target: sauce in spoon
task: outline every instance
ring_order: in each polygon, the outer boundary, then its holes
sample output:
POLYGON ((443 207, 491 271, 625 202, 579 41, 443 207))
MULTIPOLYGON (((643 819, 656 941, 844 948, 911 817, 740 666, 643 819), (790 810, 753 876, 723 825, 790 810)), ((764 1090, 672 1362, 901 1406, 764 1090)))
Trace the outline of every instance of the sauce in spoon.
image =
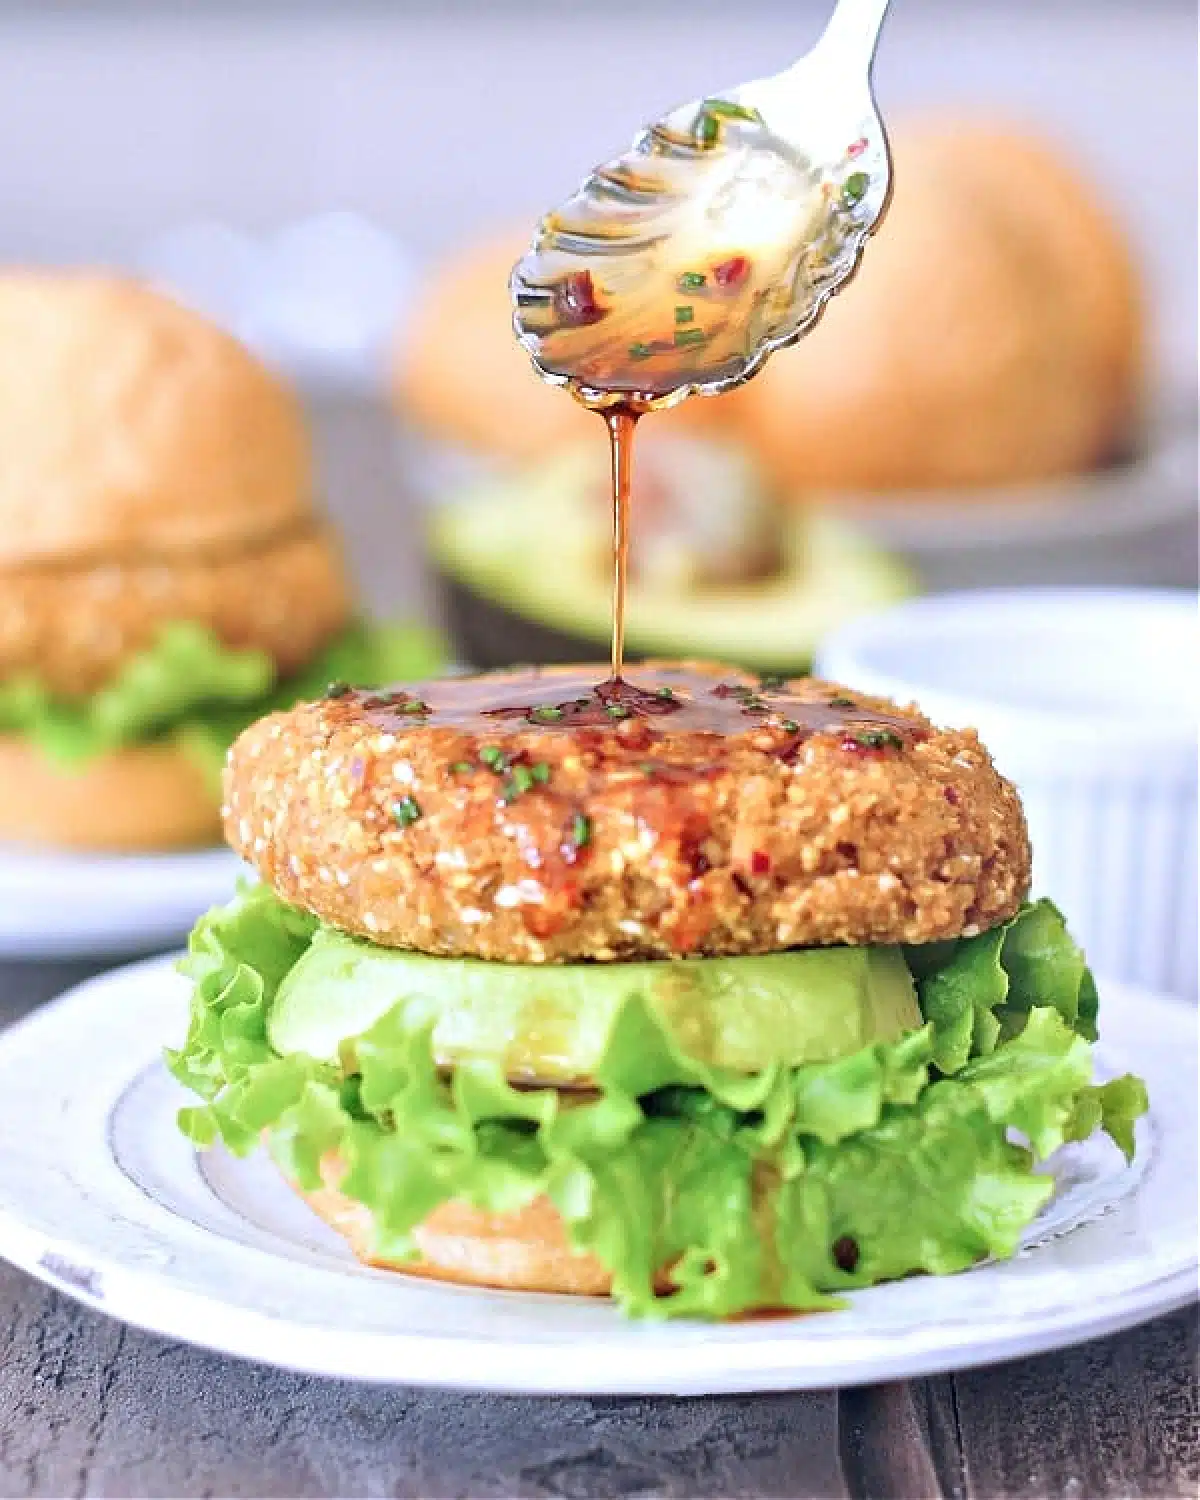
POLYGON ((716 394, 751 378, 768 356, 812 327, 829 298, 854 272, 863 244, 886 207, 890 181, 886 141, 869 90, 869 69, 887 0, 840 0, 833 19, 814 51, 785 72, 673 110, 639 136, 630 151, 592 172, 573 196, 541 220, 531 249, 517 264, 511 278, 514 330, 545 380, 566 386, 582 404, 605 415, 611 447, 614 564, 611 684, 623 683, 633 434, 639 416, 698 394, 716 394))

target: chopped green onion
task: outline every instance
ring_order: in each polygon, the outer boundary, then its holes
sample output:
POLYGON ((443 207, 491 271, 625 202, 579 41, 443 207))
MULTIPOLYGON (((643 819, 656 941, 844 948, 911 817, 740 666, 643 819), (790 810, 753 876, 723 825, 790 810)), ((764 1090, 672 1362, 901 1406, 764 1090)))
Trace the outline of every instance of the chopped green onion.
POLYGON ((624 705, 617 703, 606 704, 606 712, 608 716, 614 719, 626 719, 630 717, 631 710, 624 705))
POLYGON ((428 705, 419 699, 409 699, 402 702, 398 707, 398 711, 404 714, 425 714, 430 711, 428 705))
POLYGON ((674 335, 674 343, 678 347, 703 344, 707 337, 705 331, 699 328, 676 328, 674 335))
POLYGON ((545 723, 560 721, 564 716, 562 709, 552 705, 537 705, 530 712, 531 719, 545 723))
POLYGON ((550 768, 548 764, 544 762, 538 762, 531 767, 531 774, 534 781, 541 784, 547 784, 550 778, 550 768))
POLYGON ((856 705, 854 700, 848 697, 841 695, 832 697, 829 701, 831 706, 843 708, 854 708, 856 705))
POLYGON ((683 324, 688 324, 694 322, 694 308, 689 305, 677 305, 674 310, 674 317, 676 325, 683 324))
POLYGON ((630 357, 636 360, 645 359, 651 357, 654 351, 650 344, 642 342, 635 342, 629 346, 628 352, 630 357))
POLYGON ((708 98, 703 101, 702 109, 708 114, 719 117, 761 123, 763 118, 757 109, 737 102, 718 98, 708 98))
POLYGON ((324 692, 323 696, 327 699, 336 699, 349 695, 353 690, 350 684, 344 681, 337 680, 329 683, 324 692))
POLYGON ((869 175, 861 171, 850 175, 844 182, 842 190, 842 201, 848 206, 854 206, 864 198, 870 185, 869 175))
POLYGON ((407 828, 421 817, 421 810, 419 805, 410 794, 392 805, 392 813, 396 824, 401 828, 407 828))
POLYGON ((789 719, 783 719, 781 726, 786 733, 794 733, 798 732, 799 726, 796 720, 789 719))
POLYGON ((898 748, 902 746, 903 742, 900 736, 889 730, 884 729, 874 730, 868 729, 852 733, 849 737, 855 742, 865 748, 883 748, 887 747, 898 748))
POLYGON ((674 690, 668 686, 663 686, 656 690, 656 696, 661 699, 668 700, 674 700, 675 696, 674 690))
POLYGON ((500 772, 506 768, 506 760, 503 752, 497 746, 487 746, 479 751, 479 760, 493 771, 500 772))
POLYGON ((705 146, 714 145, 720 137, 720 125, 716 115, 707 110, 702 110, 698 116, 695 127, 695 136, 699 143, 705 146))
POLYGON ((535 779, 530 768, 524 765, 518 765, 513 767, 511 779, 505 784, 503 798, 506 803, 511 803, 534 787, 535 779))
POLYGON ((584 814, 576 813, 573 818, 571 831, 572 841, 577 848, 583 848, 589 844, 591 837, 591 822, 584 814))
POLYGON ((706 274, 697 272, 689 271, 681 274, 678 279, 678 286, 681 291, 694 291, 703 288, 706 284, 706 274))
POLYGON ((458 775, 470 773, 474 768, 471 762, 467 761, 457 761, 451 767, 452 773, 458 775))

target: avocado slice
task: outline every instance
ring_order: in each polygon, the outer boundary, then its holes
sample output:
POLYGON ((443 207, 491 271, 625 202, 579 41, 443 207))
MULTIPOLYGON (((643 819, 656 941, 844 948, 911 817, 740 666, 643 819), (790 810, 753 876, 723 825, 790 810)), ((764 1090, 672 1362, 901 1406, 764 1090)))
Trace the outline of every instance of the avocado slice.
MULTIPOLYGON (((595 559, 606 543, 605 517, 597 511, 589 488, 590 462, 570 450, 535 468, 481 484, 435 508, 428 534, 429 553, 442 587, 445 620, 460 659, 487 670, 529 661, 566 662, 605 656, 611 625, 610 580, 595 559)), ((781 570, 767 579, 700 587, 631 584, 625 641, 631 659, 660 656, 716 659, 753 670, 795 674, 807 671, 820 639, 847 619, 912 595, 917 584, 905 565, 829 512, 796 510, 785 513, 781 570)))
POLYGON ((588 1082, 627 998, 640 993, 686 1054, 706 1065, 753 1073, 777 1061, 789 1066, 837 1058, 877 1041, 890 1041, 923 1025, 912 978, 900 949, 890 947, 809 949, 771 955, 604 964, 524 965, 440 957, 381 947, 325 927, 282 983, 266 1024, 270 1043, 279 1054, 303 1053, 329 1063, 343 1058, 343 1048, 401 1000, 420 995, 437 1013, 432 1042, 439 1062, 448 1065, 474 1058, 500 1063, 509 1078, 566 1086, 588 1082))

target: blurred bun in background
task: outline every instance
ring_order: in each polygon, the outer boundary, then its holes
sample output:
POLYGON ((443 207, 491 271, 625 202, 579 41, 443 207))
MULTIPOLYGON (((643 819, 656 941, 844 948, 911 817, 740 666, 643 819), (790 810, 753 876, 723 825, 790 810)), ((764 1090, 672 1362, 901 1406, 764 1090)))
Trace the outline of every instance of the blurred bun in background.
POLYGON ((595 435, 596 420, 559 390, 544 385, 513 334, 509 279, 514 263, 529 243, 529 225, 493 234, 462 251, 442 257, 428 272, 428 279, 409 314, 395 365, 395 395, 405 417, 426 435, 508 460, 533 459, 550 447, 595 435))
POLYGON ((962 499, 989 486, 1051 479, 1091 470, 1127 453, 1136 443, 1145 365, 1142 294, 1129 245, 1095 189, 1050 144, 1005 124, 946 115, 903 122, 893 132, 895 200, 853 283, 831 303, 820 326, 731 399, 731 418, 781 482, 792 489, 873 492, 951 489, 962 499))
POLYGON ((202 317, 137 282, 94 272, 11 271, 0 275, 0 549, 2 563, 77 556, 124 547, 179 549, 260 538, 311 513, 313 481, 309 441, 299 406, 288 388, 237 342, 202 317))

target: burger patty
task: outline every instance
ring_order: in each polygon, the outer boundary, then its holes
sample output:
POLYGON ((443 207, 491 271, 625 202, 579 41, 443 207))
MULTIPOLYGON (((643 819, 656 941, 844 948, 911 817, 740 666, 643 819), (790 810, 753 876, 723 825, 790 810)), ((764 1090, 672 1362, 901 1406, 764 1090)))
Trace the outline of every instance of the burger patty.
POLYGON ((78 564, 35 564, 0 569, 0 680, 31 672, 54 694, 66 698, 86 696, 111 681, 128 659, 150 646, 164 625, 183 619, 207 627, 228 647, 265 650, 283 675, 303 665, 346 624, 352 606, 349 584, 336 542, 319 522, 307 521, 254 545, 213 552, 199 550, 153 556, 134 553, 78 564))
POLYGON ((1020 802, 972 731, 938 731, 921 714, 817 680, 765 685, 727 669, 650 663, 636 670, 636 688, 594 687, 595 669, 559 668, 437 682, 384 692, 345 692, 259 720, 234 743, 226 770, 224 820, 228 841, 284 899, 377 944, 512 962, 601 960, 767 952, 808 945, 928 942, 971 934, 1012 917, 1029 888, 1030 850, 1020 802))

